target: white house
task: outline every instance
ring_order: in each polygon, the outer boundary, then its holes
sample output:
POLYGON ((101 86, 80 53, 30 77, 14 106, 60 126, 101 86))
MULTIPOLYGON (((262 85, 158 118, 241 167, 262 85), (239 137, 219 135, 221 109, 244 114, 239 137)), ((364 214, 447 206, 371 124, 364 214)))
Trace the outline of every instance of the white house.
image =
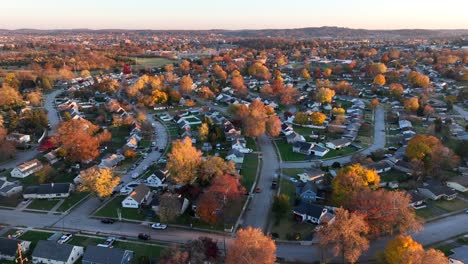
POLYGON ((327 209, 313 204, 306 203, 302 203, 295 207, 293 211, 294 215, 298 218, 303 222, 309 222, 315 224, 320 224, 321 222, 322 217, 323 217, 327 214, 328 210, 327 209))
POLYGON ((248 153, 252 152, 252 149, 246 147, 246 143, 244 139, 238 138, 232 145, 232 149, 234 149, 242 153, 248 153))
POLYGON ((73 188, 73 185, 69 183, 50 183, 48 184, 43 184, 36 186, 30 186, 25 189, 22 196, 26 199, 42 199, 63 198, 68 198, 73 188))
POLYGON ((2 260, 11 261, 13 264, 18 252, 18 244, 20 244, 20 247, 23 254, 24 254, 29 250, 31 242, 13 239, 11 239, 0 237, 0 262, 3 263, 2 260))
POLYGON ((16 194, 18 194, 22 192, 23 188, 24 187, 20 184, 16 182, 10 182, 5 178, 7 177, 3 177, 1 178, 0 179, 0 196, 6 197, 10 197, 16 194))
POLYGON ((233 148, 230 152, 229 150, 227 157, 226 155, 226 160, 231 161, 231 160, 238 164, 242 164, 244 159, 244 154, 234 149, 233 148))
POLYGON ((38 171, 43 167, 42 163, 39 160, 35 159, 21 164, 15 168, 10 172, 11 176, 17 178, 24 178, 38 171))
POLYGON ((326 147, 330 148, 331 149, 335 149, 333 150, 340 149, 346 147, 350 145, 352 141, 349 139, 345 138, 341 138, 341 139, 332 140, 332 141, 326 143, 326 147))
POLYGON ((130 195, 125 198, 122 202, 122 207, 125 208, 139 208, 139 206, 143 203, 147 202, 151 193, 149 188, 145 185, 143 184, 139 184, 130 194, 130 195))
POLYGON ((304 172, 297 175, 301 181, 305 183, 309 181, 318 182, 322 181, 323 177, 325 176, 325 172, 321 171, 323 170, 313 168, 309 168, 309 169, 304 170, 304 172))
POLYGON ((30 135, 23 134, 14 132, 9 134, 6 139, 10 141, 14 141, 20 144, 25 144, 30 142, 31 140, 31 139, 30 135))
POLYGON ((446 181, 446 185, 450 188, 457 190, 455 191, 463 192, 467 192, 468 190, 468 175, 461 175, 459 176, 453 177, 449 179, 446 181))
POLYGON ((70 244, 60 244, 53 241, 49 241, 39 240, 32 254, 32 263, 37 264, 72 264, 78 261, 82 257, 84 252, 84 248, 79 246, 75 246, 70 244))

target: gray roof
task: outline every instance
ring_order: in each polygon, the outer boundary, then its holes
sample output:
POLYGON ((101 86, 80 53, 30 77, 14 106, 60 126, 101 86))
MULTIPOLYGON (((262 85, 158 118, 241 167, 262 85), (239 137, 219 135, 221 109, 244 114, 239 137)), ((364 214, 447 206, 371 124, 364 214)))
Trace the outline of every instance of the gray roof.
POLYGON ((13 239, 9 239, 0 237, 0 255, 12 256, 16 256, 17 250, 17 244, 22 242, 19 240, 13 239))
POLYGON ((69 258, 71 254, 73 249, 75 246, 68 244, 59 244, 55 242, 51 241, 49 241, 39 240, 32 254, 32 257, 35 257, 49 259, 58 261, 62 261, 66 262, 69 258))
POLYGON ((30 194, 34 193, 39 194, 56 194, 69 193, 71 183, 50 183, 48 184, 42 184, 38 186, 31 186, 27 188, 24 192, 24 194, 30 194))
POLYGON ((468 263, 468 245, 462 245, 462 246, 455 248, 451 250, 454 254, 450 255, 449 257, 463 262, 466 263, 468 263))
POLYGON ((303 214, 319 219, 322 214, 324 208, 320 206, 306 203, 300 203, 299 205, 294 208, 294 211, 300 214, 303 214))
POLYGON ((112 264, 129 263, 133 257, 133 251, 125 250, 117 248, 109 248, 94 246, 88 246, 85 251, 83 257, 83 262, 87 261, 88 262, 96 264, 112 264))

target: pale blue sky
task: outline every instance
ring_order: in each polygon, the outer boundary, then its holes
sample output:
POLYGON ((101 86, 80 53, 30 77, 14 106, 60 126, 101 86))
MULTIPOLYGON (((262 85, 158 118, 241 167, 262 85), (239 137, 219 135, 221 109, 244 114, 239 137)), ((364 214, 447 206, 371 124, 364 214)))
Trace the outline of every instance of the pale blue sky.
POLYGON ((111 28, 134 29, 243 29, 288 28, 327 26, 335 26, 355 28, 380 29, 418 28, 433 29, 468 29, 468 0, 380 0, 228 0, 90 0, 9 0, 0 2, 0 28, 16 29, 21 28, 59 29, 66 28, 87 28, 96 29, 111 28))

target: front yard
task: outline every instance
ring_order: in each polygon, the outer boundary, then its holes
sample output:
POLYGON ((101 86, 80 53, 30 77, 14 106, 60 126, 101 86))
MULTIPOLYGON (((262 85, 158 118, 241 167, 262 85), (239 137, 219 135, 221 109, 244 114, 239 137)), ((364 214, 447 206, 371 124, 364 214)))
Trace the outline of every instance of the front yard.
POLYGON ((258 163, 258 156, 259 155, 250 153, 245 155, 244 160, 241 171, 242 178, 240 179, 242 185, 249 191, 251 188, 255 180, 257 171, 258 163))
POLYGON ((64 212, 68 210, 83 200, 89 193, 85 192, 73 192, 75 193, 71 193, 69 197, 65 199, 65 201, 58 207, 57 211, 62 212, 64 212))
POLYGON ((47 211, 51 210, 60 200, 54 199, 34 199, 27 207, 27 209, 31 209, 47 211))
POLYGON ((453 199, 455 200, 450 200, 428 201, 428 203, 432 205, 445 211, 450 212, 456 211, 468 208, 468 203, 465 202, 465 201, 458 199, 453 199))
POLYGON ((118 219, 118 211, 120 210, 122 219, 126 219, 142 221, 146 219, 148 210, 143 209, 125 208, 122 207, 121 203, 127 196, 117 196, 114 198, 103 207, 94 214, 94 216, 99 217, 113 218, 118 219))
POLYGON ((306 155, 298 153, 293 152, 292 144, 288 144, 286 140, 284 139, 278 139, 280 140, 275 140, 274 143, 276 144, 277 148, 280 153, 282 161, 304 161, 306 157, 306 155))

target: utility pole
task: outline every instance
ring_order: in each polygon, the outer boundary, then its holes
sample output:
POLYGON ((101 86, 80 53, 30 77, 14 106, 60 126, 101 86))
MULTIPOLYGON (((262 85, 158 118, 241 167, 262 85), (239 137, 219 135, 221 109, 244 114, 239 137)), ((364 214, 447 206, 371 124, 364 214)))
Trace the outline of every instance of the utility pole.
POLYGON ((16 264, 17 263, 23 264, 29 260, 27 258, 23 258, 22 253, 22 248, 20 243, 18 243, 17 246, 18 256, 15 260, 16 264))

